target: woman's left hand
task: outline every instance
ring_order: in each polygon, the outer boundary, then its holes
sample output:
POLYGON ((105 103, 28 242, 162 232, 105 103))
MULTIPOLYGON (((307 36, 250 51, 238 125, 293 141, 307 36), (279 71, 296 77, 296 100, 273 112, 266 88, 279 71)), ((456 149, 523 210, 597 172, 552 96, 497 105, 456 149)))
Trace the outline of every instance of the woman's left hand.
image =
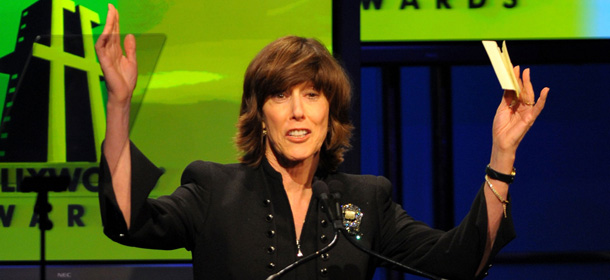
POLYGON ((533 124, 545 106, 547 96, 549 91, 548 86, 541 90, 538 100, 536 102, 534 92, 530 77, 530 69, 525 69, 521 80, 519 66, 515 66, 514 71, 521 88, 521 92, 518 99, 516 93, 511 90, 504 91, 503 99, 496 112, 493 123, 493 139, 492 156, 490 164, 495 170, 508 174, 512 171, 515 156, 517 148, 527 132, 533 124))

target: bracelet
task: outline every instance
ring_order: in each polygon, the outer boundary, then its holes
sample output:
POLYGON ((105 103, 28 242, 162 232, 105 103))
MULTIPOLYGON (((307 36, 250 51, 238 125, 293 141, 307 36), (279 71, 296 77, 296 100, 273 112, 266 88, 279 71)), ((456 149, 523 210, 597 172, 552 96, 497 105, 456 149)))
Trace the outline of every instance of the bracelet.
POLYGON ((489 178, 497 180, 510 184, 513 182, 516 174, 516 168, 515 170, 514 166, 510 174, 504 174, 496 171, 491 168, 490 168, 489 164, 488 164, 485 171, 486 174, 489 178))
POLYGON ((493 193, 502 204, 503 206, 504 217, 507 218, 507 207, 506 205, 510 202, 506 200, 495 190, 495 189, 489 180, 489 178, 486 174, 485 179, 486 183, 489 187, 493 193))

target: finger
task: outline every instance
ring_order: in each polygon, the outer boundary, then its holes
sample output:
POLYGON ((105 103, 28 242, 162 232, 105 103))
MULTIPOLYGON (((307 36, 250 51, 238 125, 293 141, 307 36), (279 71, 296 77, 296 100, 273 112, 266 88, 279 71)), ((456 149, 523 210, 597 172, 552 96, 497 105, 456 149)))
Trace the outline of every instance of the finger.
MULTIPOLYGON (((499 109, 502 109, 506 107, 512 107, 514 102, 514 96, 516 95, 516 91, 514 90, 504 90, 501 105, 499 109)), ((515 66, 514 68, 513 66, 513 72, 514 74, 518 80, 519 66, 515 66)))
POLYGON ((112 4, 108 4, 108 11, 106 21, 102 34, 110 34, 113 28, 116 10, 112 4))
POLYGON ((108 4, 108 10, 105 24, 102 33, 98 39, 96 43, 96 48, 101 48, 107 44, 109 39, 109 35, 113 29, 113 22, 114 16, 113 14, 114 12, 112 4, 108 4))
POLYGON ((125 37, 124 44, 127 59, 132 63, 136 63, 136 40, 133 34, 129 34, 125 37))
POLYGON ((521 76, 520 66, 518 65, 514 67, 513 70, 515 74, 515 76, 519 84, 518 85, 521 89, 523 85, 522 83, 521 76))
POLYGON ((117 11, 112 4, 108 4, 108 11, 103 31, 99 38, 96 44, 96 48, 103 49, 107 51, 114 47, 117 42, 114 35, 116 32, 116 15, 117 11))
POLYGON ((116 23, 117 34, 119 34, 120 30, 120 15, 118 11, 114 6, 112 6, 115 11, 115 15, 116 23))
POLYGON ((513 71, 518 81, 520 77, 520 66, 518 65, 513 67, 513 71))
POLYGON ((119 34, 120 30, 119 25, 119 15, 118 10, 115 9, 113 5, 112 7, 113 11, 113 20, 112 33, 115 34, 119 34))
POLYGON ((540 114, 544 107, 546 103, 547 97, 550 90, 548 87, 544 87, 546 88, 542 89, 539 97, 535 105, 534 106, 534 112, 536 117, 540 114))
POLYGON ((530 75, 530 69, 528 68, 526 69, 525 69, 523 73, 524 93, 522 98, 522 102, 526 104, 533 104, 535 101, 535 97, 530 75))
POLYGON ((113 22, 112 29, 112 35, 110 39, 109 38, 110 46, 114 49, 116 53, 119 57, 122 56, 121 42, 120 35, 120 30, 119 13, 117 9, 111 4, 109 4, 109 9, 111 9, 113 18, 112 21, 113 22))
POLYGON ((523 90, 523 83, 522 83, 520 67, 519 65, 513 67, 513 72, 514 72, 517 83, 516 87, 517 86, 518 87, 515 91, 515 98, 512 100, 511 107, 515 105, 519 100, 520 94, 523 90))

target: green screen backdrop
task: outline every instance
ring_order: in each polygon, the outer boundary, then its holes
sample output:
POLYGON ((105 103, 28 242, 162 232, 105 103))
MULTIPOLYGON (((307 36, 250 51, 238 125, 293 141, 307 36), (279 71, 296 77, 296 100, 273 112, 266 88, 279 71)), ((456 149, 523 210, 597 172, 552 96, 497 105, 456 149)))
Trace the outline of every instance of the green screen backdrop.
MULTIPOLYGON (((237 154, 233 141, 238 114, 244 72, 248 64, 260 49, 273 40, 284 35, 295 35, 318 38, 330 48, 331 38, 331 1, 323 0, 281 1, 145 0, 117 1, 111 1, 120 11, 122 33, 138 33, 138 56, 141 68, 136 101, 139 108, 131 130, 131 140, 156 164, 166 170, 152 194, 153 197, 171 193, 178 185, 182 170, 191 161, 200 159, 225 163, 236 162, 237 154), (154 66, 154 75, 149 72, 154 66)), ((69 162, 54 159, 54 162, 0 162, 1 177, 0 208, 0 261, 38 260, 40 252, 39 232, 33 210, 35 194, 17 192, 17 183, 21 178, 44 173, 48 175, 68 173, 73 181, 69 192, 49 194, 53 208, 50 217, 54 224, 53 229, 47 232, 47 260, 119 260, 190 259, 190 253, 185 250, 162 251, 133 248, 117 244, 103 236, 97 196, 98 162, 93 161, 69 162)), ((87 17, 86 24, 97 18, 100 25, 92 30, 94 40, 101 31, 107 14, 107 1, 85 0, 19 0, 2 2, 0 12, 0 59, 14 52, 21 42, 20 31, 34 27, 35 19, 29 19, 28 24, 19 24, 28 17, 35 17, 34 11, 24 12, 34 5, 49 4, 48 14, 73 15, 75 11, 57 6, 76 6, 81 19, 87 17), (58 13, 50 13, 55 9, 64 9, 58 13)), ((7 110, 14 106, 8 97, 15 93, 12 81, 21 78, 15 73, 0 73, 0 108, 7 110)), ((94 83, 90 88, 104 96, 104 88, 94 83)), ((48 131, 61 142, 63 135, 53 128, 48 131)), ((94 121, 94 131, 100 131, 100 121, 94 121)), ((5 117, 3 125, 16 120, 5 117)), ((50 20, 55 23, 60 16, 55 16, 50 20)), ((76 24, 66 19, 64 25, 76 24)), ((4 155, 10 151, 0 151, 0 158, 4 155)), ((0 137, 10 138, 10 134, 4 134, 0 137)))

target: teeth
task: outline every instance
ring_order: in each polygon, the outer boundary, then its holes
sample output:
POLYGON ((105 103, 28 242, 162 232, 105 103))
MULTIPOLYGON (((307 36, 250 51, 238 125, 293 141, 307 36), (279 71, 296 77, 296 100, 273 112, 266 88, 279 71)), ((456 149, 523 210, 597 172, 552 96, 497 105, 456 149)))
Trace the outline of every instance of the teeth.
POLYGON ((292 136, 301 137, 307 134, 307 131, 305 130, 291 130, 293 131, 289 131, 289 135, 292 136))

